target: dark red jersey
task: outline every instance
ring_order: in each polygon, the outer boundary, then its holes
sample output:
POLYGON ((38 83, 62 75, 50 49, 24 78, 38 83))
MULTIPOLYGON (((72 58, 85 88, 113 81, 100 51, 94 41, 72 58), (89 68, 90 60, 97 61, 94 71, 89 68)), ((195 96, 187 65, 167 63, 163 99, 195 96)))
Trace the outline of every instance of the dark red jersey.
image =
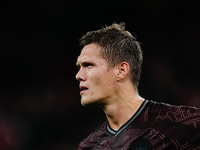
POLYGON ((109 125, 107 121, 105 122, 97 129, 92 133, 84 140, 79 144, 78 150, 163 150, 161 149, 170 150, 200 150, 200 109, 194 107, 178 106, 171 105, 163 103, 159 103, 145 100, 138 111, 123 126, 117 131, 113 130, 109 125))

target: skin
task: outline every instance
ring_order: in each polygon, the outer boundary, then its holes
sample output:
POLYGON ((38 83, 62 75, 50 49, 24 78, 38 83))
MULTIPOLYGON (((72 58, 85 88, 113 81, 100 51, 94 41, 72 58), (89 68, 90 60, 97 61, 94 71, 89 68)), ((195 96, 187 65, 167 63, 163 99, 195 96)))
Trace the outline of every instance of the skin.
POLYGON ((80 91, 81 99, 81 104, 84 106, 94 106, 101 107, 105 113, 110 126, 113 130, 117 130, 124 124, 134 115, 141 105, 143 103, 144 99, 139 96, 137 91, 130 79, 129 74, 129 65, 127 62, 123 62, 112 68, 108 64, 106 60, 100 55, 100 48, 96 43, 92 43, 85 46, 82 50, 80 55, 77 60, 77 65, 80 69, 76 75, 76 79, 80 82, 81 93, 80 91))

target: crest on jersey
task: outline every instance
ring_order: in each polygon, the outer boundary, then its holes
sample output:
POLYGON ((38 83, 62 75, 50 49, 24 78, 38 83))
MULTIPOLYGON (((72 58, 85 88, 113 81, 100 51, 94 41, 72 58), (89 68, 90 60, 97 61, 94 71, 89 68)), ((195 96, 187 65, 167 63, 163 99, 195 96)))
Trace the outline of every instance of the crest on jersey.
POLYGON ((130 146, 130 150, 152 150, 152 146, 150 142, 148 140, 144 139, 137 139, 133 141, 130 146))

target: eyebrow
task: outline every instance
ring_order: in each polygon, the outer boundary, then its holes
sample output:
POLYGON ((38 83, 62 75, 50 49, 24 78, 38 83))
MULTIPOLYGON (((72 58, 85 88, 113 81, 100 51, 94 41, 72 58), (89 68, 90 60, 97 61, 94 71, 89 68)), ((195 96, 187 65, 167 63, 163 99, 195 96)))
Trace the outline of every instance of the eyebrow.
POLYGON ((76 65, 77 67, 79 64, 77 60, 76 65))
POLYGON ((79 69, 80 67, 80 65, 77 61, 76 65, 79 69))
POLYGON ((79 62, 78 64, 79 60, 78 62, 79 58, 78 56, 76 63, 76 66, 80 66, 79 62))

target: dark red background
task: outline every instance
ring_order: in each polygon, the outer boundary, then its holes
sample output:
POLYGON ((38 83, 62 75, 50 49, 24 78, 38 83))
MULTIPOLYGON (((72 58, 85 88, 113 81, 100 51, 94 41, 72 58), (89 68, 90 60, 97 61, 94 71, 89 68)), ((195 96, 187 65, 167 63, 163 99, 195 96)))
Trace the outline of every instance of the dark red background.
POLYGON ((127 28, 141 43, 144 55, 143 71, 139 88, 139 92, 142 97, 156 101, 161 101, 173 104, 184 105, 191 105, 200 107, 200 67, 199 50, 200 30, 199 26, 200 12, 198 2, 191 0, 186 2, 174 0, 156 0, 150 1, 146 0, 130 1, 82 1, 74 0, 42 1, 38 0, 34 1, 29 1, 21 0, 19 1, 11 1, 1 2, 0 8, 1 12, 0 45, 0 149, 5 150, 54 150, 75 149, 78 143, 101 123, 105 120, 105 116, 101 110, 92 108, 86 109, 81 106, 79 92, 78 83, 75 79, 75 75, 77 70, 75 65, 80 49, 78 45, 78 40, 86 31, 98 29, 114 22, 125 22, 127 28))

